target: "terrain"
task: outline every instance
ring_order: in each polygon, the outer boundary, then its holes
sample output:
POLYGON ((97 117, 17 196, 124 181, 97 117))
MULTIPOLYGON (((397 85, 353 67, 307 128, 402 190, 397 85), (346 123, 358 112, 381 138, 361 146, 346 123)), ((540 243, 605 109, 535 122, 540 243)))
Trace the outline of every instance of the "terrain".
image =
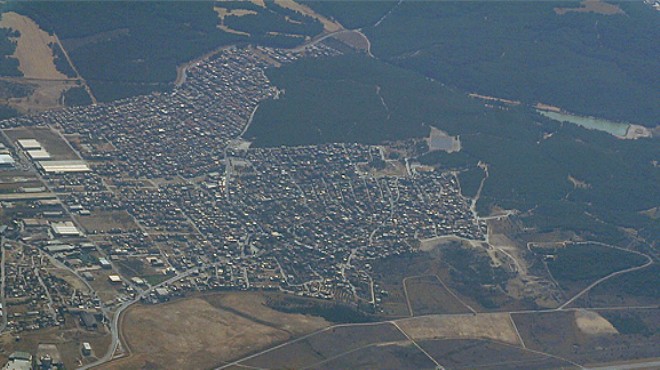
POLYGON ((2 3, 0 52, 0 113, 10 118, 0 121, 0 365, 15 351, 39 353, 52 348, 67 368, 141 369, 146 368, 353 368, 488 369, 653 367, 658 364, 660 281, 658 261, 660 189, 657 81, 657 10, 647 3, 570 2, 510 3, 251 1, 106 3, 46 2, 2 3))

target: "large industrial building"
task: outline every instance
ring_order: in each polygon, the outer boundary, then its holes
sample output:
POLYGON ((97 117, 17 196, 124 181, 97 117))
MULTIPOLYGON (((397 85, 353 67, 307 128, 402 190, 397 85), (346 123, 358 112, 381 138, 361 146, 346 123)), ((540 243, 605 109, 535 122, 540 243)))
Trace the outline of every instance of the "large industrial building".
POLYGON ((59 161, 41 161, 37 162, 38 166, 46 173, 64 173, 85 172, 89 172, 90 170, 89 166, 85 162, 81 160, 63 160, 59 161))

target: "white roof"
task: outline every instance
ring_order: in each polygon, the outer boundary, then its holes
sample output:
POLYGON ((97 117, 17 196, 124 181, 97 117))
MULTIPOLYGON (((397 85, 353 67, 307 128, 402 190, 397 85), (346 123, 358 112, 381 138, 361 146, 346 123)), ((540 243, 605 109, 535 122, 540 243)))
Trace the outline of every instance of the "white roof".
POLYGON ((80 172, 89 172, 90 170, 89 166, 85 162, 81 160, 64 160, 60 161, 42 161, 38 162, 39 166, 46 172, 51 173, 80 172))
POLYGON ((30 158, 34 160, 38 160, 49 159, 52 157, 50 155, 46 150, 42 149, 33 149, 31 150, 27 150, 27 153, 30 158))
POLYGON ((12 166, 15 162, 11 155, 7 154, 0 154, 0 165, 3 164, 12 164, 12 166))
POLYGON ((59 235, 80 235, 80 231, 77 228, 71 221, 66 221, 68 222, 52 223, 51 226, 53 232, 59 235))
POLYGON ((17 141, 20 146, 24 149, 26 150, 31 149, 39 149, 42 147, 39 141, 38 141, 34 139, 18 139, 17 141))

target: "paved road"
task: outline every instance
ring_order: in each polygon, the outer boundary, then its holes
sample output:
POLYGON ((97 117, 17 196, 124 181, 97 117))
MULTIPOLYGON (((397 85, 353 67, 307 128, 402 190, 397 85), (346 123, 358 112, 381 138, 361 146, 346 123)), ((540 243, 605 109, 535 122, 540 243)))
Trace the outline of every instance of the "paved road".
POLYGON ((658 361, 641 362, 625 364, 610 365, 594 367, 585 367, 585 370, 622 370, 645 369, 660 369, 660 360, 656 360, 658 361))
POLYGON ((168 285, 191 275, 199 270, 199 268, 193 268, 176 275, 169 279, 151 287, 143 291, 134 298, 134 299, 124 302, 114 313, 110 327, 112 338, 111 344, 108 349, 105 355, 94 362, 81 367, 82 370, 88 369, 97 366, 99 366, 111 360, 119 345, 119 321, 122 313, 130 306, 138 302, 144 297, 145 297, 157 288, 168 285))
POLYGON ((5 247, 4 236, 0 236, 0 256, 1 260, 0 265, 0 303, 2 303, 2 309, 3 313, 2 317, 2 321, 0 324, 0 334, 6 329, 8 321, 6 311, 5 288, 5 266, 6 254, 5 247))

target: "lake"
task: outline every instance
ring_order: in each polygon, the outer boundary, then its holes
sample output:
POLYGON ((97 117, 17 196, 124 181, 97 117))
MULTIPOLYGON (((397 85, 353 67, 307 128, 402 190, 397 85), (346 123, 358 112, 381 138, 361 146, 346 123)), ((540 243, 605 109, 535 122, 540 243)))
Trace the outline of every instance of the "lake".
POLYGON ((588 129, 603 131, 616 136, 622 137, 626 136, 630 124, 610 121, 593 117, 586 117, 563 113, 539 110, 537 110, 540 114, 556 121, 572 123, 588 129))

